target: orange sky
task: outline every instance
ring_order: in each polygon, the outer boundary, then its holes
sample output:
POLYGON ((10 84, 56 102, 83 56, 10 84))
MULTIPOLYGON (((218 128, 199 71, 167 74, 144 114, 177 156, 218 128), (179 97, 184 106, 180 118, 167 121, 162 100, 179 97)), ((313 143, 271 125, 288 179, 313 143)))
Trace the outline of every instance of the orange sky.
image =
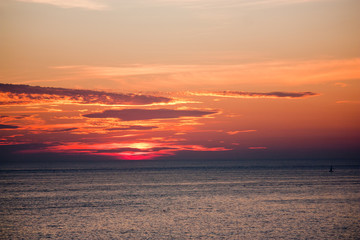
POLYGON ((63 157, 74 155, 85 158, 90 156, 124 160, 201 158, 206 159, 287 159, 298 158, 307 159, 346 158, 358 160, 360 145, 360 15, 360 2, 356 0, 185 0, 181 1, 155 0, 142 1, 90 0, 4 0, 0 2, 2 38, 0 45, 0 148, 6 158, 52 154, 63 157))

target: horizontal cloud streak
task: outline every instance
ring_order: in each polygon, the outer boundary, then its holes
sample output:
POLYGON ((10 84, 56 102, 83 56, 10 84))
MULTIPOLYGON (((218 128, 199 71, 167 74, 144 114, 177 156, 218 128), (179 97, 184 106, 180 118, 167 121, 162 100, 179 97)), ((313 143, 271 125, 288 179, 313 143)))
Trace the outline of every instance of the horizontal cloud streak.
MULTIPOLYGON (((273 6, 287 4, 305 3, 310 2, 327 1, 329 0, 227 0, 225 1, 211 0, 153 0, 149 2, 160 4, 173 5, 180 6, 188 8, 200 8, 204 9, 221 8, 247 7, 258 6, 273 6)), ((90 10, 105 10, 110 9, 108 5, 104 4, 104 1, 94 0, 17 0, 15 1, 42 4, 46 4, 62 8, 80 8, 90 10)))
POLYGON ((20 127, 12 125, 0 124, 0 129, 16 129, 20 127))
POLYGON ((154 129, 159 127, 155 126, 129 126, 127 127, 123 127, 109 128, 105 130, 109 130, 112 131, 123 130, 149 130, 154 129))
POLYGON ((73 127, 71 128, 58 129, 51 131, 54 132, 67 132, 79 129, 77 127, 73 127))
POLYGON ((256 130, 240 130, 236 131, 231 131, 225 132, 230 135, 234 135, 240 133, 245 133, 256 132, 256 130))
POLYGON ((224 147, 209 147, 198 145, 180 145, 173 142, 163 143, 165 142, 148 142, 129 142, 93 144, 88 144, 80 142, 56 143, 49 143, 46 145, 39 145, 39 147, 34 147, 14 149, 17 153, 47 153, 45 152, 62 153, 100 155, 114 157, 118 159, 129 160, 139 160, 152 159, 160 157, 173 155, 177 152, 182 151, 211 152, 224 151, 232 150, 224 147))
POLYGON ((339 101, 336 101, 337 104, 360 104, 360 101, 352 100, 343 100, 339 101))
POLYGON ((104 10, 108 9, 108 6, 93 0, 18 0, 16 1, 34 3, 47 4, 62 8, 79 8, 91 10, 104 10))
POLYGON ((3 84, 0 83, 0 105, 18 104, 51 103, 55 102, 64 103, 91 104, 116 105, 146 105, 158 103, 168 103, 172 100, 170 98, 146 95, 128 94, 113 93, 90 90, 84 90, 60 88, 42 87, 25 85, 3 84))
POLYGON ((184 117, 200 117, 216 113, 216 111, 211 111, 189 110, 183 110, 161 109, 124 109, 120 110, 106 110, 102 112, 87 114, 83 115, 84 117, 91 118, 117 118, 126 121, 142 120, 157 119, 175 118, 184 117))
POLYGON ((228 0, 224 1, 214 0, 162 0, 154 0, 157 2, 165 4, 175 4, 179 6, 194 8, 229 8, 240 7, 263 6, 272 6, 294 4, 325 1, 330 1, 328 0, 228 0))
MULTIPOLYGON (((348 59, 322 59, 302 61, 295 60, 273 61, 257 62, 238 64, 190 65, 162 64, 144 64, 122 65, 113 67, 84 65, 59 66, 52 68, 60 71, 72 80, 85 80, 93 78, 110 80, 119 84, 127 89, 137 90, 140 84, 143 90, 154 91, 154 86, 161 91, 183 91, 197 89, 206 87, 207 90, 220 89, 226 85, 228 90, 235 90, 239 84, 279 84, 290 85, 315 84, 327 82, 335 82, 351 80, 355 80, 360 78, 360 58, 352 58, 348 59), (130 79, 133 81, 127 81, 123 79, 130 79)), ((63 81, 62 78, 58 81, 63 81)))
POLYGON ((263 92, 265 93, 257 92, 256 92, 234 91, 221 91, 217 92, 190 92, 191 95, 202 96, 226 97, 237 98, 304 98, 306 97, 319 95, 319 94, 311 92, 278 92, 280 91, 274 92, 263 92))

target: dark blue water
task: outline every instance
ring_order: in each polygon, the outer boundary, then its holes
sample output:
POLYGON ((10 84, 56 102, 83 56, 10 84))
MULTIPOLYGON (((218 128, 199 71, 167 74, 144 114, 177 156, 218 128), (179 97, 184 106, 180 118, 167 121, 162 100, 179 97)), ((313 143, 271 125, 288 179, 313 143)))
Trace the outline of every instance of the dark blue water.
POLYGON ((335 166, 335 172, 329 174, 327 165, 319 166, 290 165, 284 166, 237 164, 229 162, 176 162, 110 162, 34 164, 13 164, 3 165, 0 171, 0 239, 192 239, 360 239, 360 171, 358 166, 335 166))

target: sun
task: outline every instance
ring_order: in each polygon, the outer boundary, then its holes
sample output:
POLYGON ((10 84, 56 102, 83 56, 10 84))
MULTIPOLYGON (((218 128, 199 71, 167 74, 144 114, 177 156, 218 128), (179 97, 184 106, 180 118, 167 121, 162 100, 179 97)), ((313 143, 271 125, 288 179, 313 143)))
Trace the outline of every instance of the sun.
POLYGON ((140 150, 150 149, 156 146, 155 145, 154 143, 142 142, 138 142, 140 143, 133 143, 129 145, 129 147, 133 148, 142 149, 140 150))

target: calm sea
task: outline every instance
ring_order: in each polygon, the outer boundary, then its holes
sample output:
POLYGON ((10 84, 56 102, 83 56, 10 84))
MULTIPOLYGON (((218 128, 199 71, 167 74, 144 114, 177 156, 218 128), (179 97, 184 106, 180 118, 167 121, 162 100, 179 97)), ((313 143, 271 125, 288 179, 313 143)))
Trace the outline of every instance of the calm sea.
POLYGON ((138 162, 134 163, 84 163, 52 166, 34 165, 11 167, 3 167, 0 171, 0 239, 202 239, 360 239, 360 171, 358 166, 335 166, 335 172, 329 173, 329 166, 248 166, 216 163, 208 164, 155 164, 138 162))

